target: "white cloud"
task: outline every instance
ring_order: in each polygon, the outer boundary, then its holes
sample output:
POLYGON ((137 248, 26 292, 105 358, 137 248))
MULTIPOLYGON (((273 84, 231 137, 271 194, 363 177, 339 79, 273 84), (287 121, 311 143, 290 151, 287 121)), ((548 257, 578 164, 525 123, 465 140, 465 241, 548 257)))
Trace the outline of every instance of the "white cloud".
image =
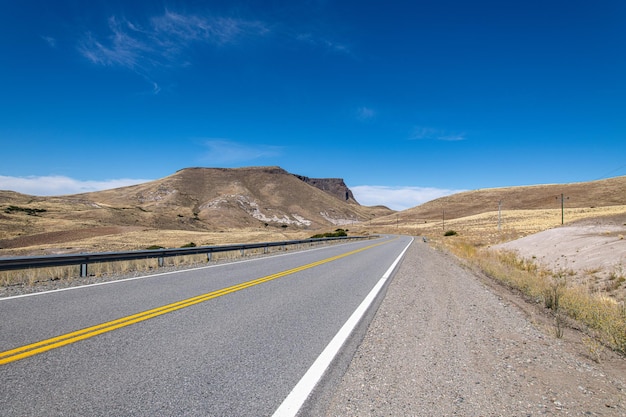
POLYGON ((0 176, 0 190, 10 190, 30 195, 47 196, 73 194, 123 187, 147 182, 152 180, 144 179, 116 179, 100 181, 88 181, 78 180, 64 176, 34 176, 22 177, 0 176))
POLYGON ((411 133, 409 140, 426 140, 449 141, 461 141, 466 140, 466 134, 464 133, 450 132, 442 129, 438 129, 429 127, 415 127, 411 133))
POLYGON ((90 32, 85 35, 78 47, 80 53, 94 64, 105 66, 118 66, 132 70, 144 76, 149 69, 190 65, 183 55, 189 50, 193 43, 201 43, 219 46, 236 43, 249 37, 264 35, 270 31, 263 22, 238 18, 203 16, 181 14, 167 11, 162 15, 151 18, 145 27, 135 22, 111 16, 108 21, 108 28, 110 32, 107 36, 97 36, 90 32))
POLYGON ((305 43, 317 48, 322 48, 327 50, 333 52, 341 54, 351 54, 350 48, 346 45, 335 41, 330 40, 322 36, 315 35, 311 33, 302 33, 295 35, 295 39, 300 42, 305 43))
POLYGON ((282 154, 283 147, 266 145, 249 145, 236 142, 225 139, 211 139, 204 142, 208 150, 203 159, 203 161, 214 164, 229 164, 243 162, 263 158, 278 156, 282 154))
POLYGON ((51 47, 54 48, 56 48, 57 44, 57 40, 55 38, 48 36, 44 36, 40 37, 51 47))
POLYGON ((442 189, 426 187, 406 187, 374 186, 364 185, 360 186, 350 187, 357 201, 361 204, 367 206, 384 205, 395 210, 403 210, 414 207, 434 199, 464 191, 466 190, 458 190, 442 189))
POLYGON ((371 119, 376 116, 376 112, 372 109, 367 107, 362 107, 357 110, 357 117, 358 119, 363 121, 371 119))

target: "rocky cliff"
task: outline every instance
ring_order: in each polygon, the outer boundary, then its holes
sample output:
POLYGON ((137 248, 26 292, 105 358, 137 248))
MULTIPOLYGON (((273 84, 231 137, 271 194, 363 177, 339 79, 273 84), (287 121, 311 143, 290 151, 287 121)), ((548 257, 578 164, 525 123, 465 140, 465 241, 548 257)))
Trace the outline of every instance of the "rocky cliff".
POLYGON ((298 178, 308 184, 336 197, 342 201, 358 204, 353 195, 352 191, 348 188, 343 179, 339 178, 311 178, 304 176, 293 174, 298 178))

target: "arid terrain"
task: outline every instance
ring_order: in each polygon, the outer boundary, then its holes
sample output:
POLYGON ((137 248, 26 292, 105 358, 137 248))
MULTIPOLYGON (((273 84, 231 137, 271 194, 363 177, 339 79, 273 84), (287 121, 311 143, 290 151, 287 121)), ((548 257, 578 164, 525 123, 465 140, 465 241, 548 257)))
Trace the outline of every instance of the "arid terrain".
MULTIPOLYGON (((626 295, 626 176, 586 183, 477 190, 449 196, 397 213, 385 207, 361 207, 341 180, 305 179, 273 167, 232 170, 189 169, 152 183, 95 193, 45 198, 0 191, 0 256, 139 249, 152 245, 178 247, 192 241, 199 245, 296 239, 341 227, 355 234, 387 233, 420 236, 409 251, 340 385, 330 396, 329 409, 317 410, 312 415, 340 416, 411 415, 626 415, 626 387, 624 357, 599 341, 586 327, 571 321, 560 338, 555 337, 553 312, 482 273, 449 253, 446 249, 491 252, 511 252, 543 268, 567 275, 568 283, 584 287, 593 295, 605 297, 622 306, 626 295)), ((54 280, 44 283, 47 289, 60 283, 54 280)))
POLYGON ((8 191, 0 191, 0 256, 35 255, 54 253, 87 252, 143 249, 150 246, 179 247, 191 242, 202 245, 295 239, 309 237, 319 231, 330 231, 394 212, 386 207, 367 207, 359 205, 341 179, 314 179, 291 174, 277 167, 252 167, 239 169, 193 168, 181 170, 163 179, 139 185, 98 192, 52 197, 35 197, 8 191))
MULTIPOLYGON (((401 212, 395 212, 383 206, 369 207, 361 206, 341 179, 314 179, 291 174, 277 167, 253 167, 234 169, 202 168, 183 169, 163 179, 139 185, 98 192, 54 197, 36 197, 0 190, 0 256, 32 255, 143 249, 150 246, 177 247, 190 243, 205 245, 298 239, 340 227, 347 229, 353 234, 398 233, 422 236, 444 245, 461 240, 477 247, 509 248, 550 267, 574 269, 584 279, 595 279, 600 286, 611 273, 619 273, 624 267, 624 229, 626 222, 626 176, 584 183, 560 184, 475 190, 440 198, 401 212), (444 237, 445 231, 454 231, 456 235, 444 237)), ((614 293, 623 296, 620 287, 614 293)))
POLYGON ((553 415, 574 416, 626 416, 626 363, 623 357, 598 344, 577 328, 567 328, 561 338, 555 337, 553 320, 540 305, 530 303, 478 272, 469 269, 448 253, 417 240, 408 251, 377 312, 338 386, 329 393, 328 407, 310 414, 329 417, 368 416, 535 416, 553 415))

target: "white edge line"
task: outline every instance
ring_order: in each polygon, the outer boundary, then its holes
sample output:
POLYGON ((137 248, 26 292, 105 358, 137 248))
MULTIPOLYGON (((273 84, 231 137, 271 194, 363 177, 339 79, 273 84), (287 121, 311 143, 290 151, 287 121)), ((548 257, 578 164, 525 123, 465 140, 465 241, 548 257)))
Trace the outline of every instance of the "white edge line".
POLYGON ((337 354, 378 294, 387 280, 391 275, 395 268, 402 258, 415 238, 411 238, 409 243, 395 260, 377 283, 333 338, 274 413, 271 417, 295 417, 298 412, 334 359, 337 354))
MULTIPOLYGON (((161 276, 199 270, 210 268, 221 267, 241 263, 257 261, 265 259, 269 257, 278 257, 295 255, 304 251, 314 251, 326 249, 333 246, 325 246, 311 249, 305 249, 288 253, 276 254, 269 254, 268 256, 229 262, 221 264, 216 264, 198 267, 145 275, 97 283, 68 287, 57 289, 30 293, 4 297, 0 297, 0 302, 13 299, 35 296, 66 291, 75 290, 93 287, 120 283, 137 280, 153 278, 161 276)), ((353 243, 355 242, 347 242, 344 244, 353 243)))

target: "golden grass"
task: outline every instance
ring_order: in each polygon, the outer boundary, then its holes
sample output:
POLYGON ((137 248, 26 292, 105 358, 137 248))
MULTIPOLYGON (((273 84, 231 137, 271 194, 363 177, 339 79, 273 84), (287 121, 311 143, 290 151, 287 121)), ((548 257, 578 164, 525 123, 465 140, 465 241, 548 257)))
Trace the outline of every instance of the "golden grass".
MULTIPOLYGON (((610 278, 600 283, 595 277, 601 271, 597 269, 587 270, 581 275, 569 270, 551 271, 540 266, 531 259, 522 259, 512 252, 490 250, 491 245, 507 242, 552 228, 561 226, 561 209, 519 210, 502 210, 498 228, 498 210, 454 219, 419 219, 406 212, 380 219, 373 219, 370 231, 376 233, 407 234, 426 237, 435 246, 448 251, 483 271, 489 276, 511 288, 521 292, 530 302, 544 306, 554 314, 556 333, 562 331, 562 314, 584 325, 589 335, 586 344, 596 353, 600 350, 596 343, 601 343, 621 353, 626 355, 626 309, 624 302, 626 291, 624 267, 619 266, 608 274, 610 278), (450 229, 458 233, 454 236, 444 237, 444 233, 450 229), (558 300, 555 306, 555 296, 558 300)), ((603 217, 626 219, 626 205, 586 208, 570 208, 564 210, 565 224, 587 219, 601 222, 603 217)))
MULTIPOLYGON (((370 228, 366 223, 359 226, 381 233, 396 233, 430 237, 434 239, 440 239, 446 231, 453 230, 457 232, 458 236, 475 245, 481 246, 492 245, 509 241, 552 228, 561 226, 561 213, 560 209, 512 210, 501 210, 500 228, 498 224, 498 210, 491 211, 480 214, 451 219, 443 219, 443 215, 436 219, 422 219, 414 217, 408 212, 403 212, 398 215, 397 219, 393 216, 373 220, 370 228)), ((581 220, 626 214, 626 205, 589 208, 572 208, 564 210, 565 224, 581 220)))
POLYGON ((21 247, 17 249, 6 249, 1 252, 1 256, 27 256, 49 254, 88 252, 126 251, 141 250, 153 246, 159 246, 167 248, 177 248, 192 242, 199 246, 205 246, 273 241, 306 239, 311 236, 313 232, 300 230, 286 231, 274 227, 262 228, 225 229, 215 232, 202 232, 179 230, 166 230, 148 229, 132 230, 121 233, 91 237, 62 243, 50 243, 21 247))
MULTIPOLYGON (((300 232, 273 234, 236 230, 231 233, 220 233, 214 234, 172 231, 162 231, 158 233, 161 242, 179 242, 188 243, 195 240, 198 246, 215 246, 231 244, 273 241, 302 240, 309 237, 300 232)), ((37 268, 22 270, 0 272, 0 286, 34 286, 42 282, 55 281, 76 281, 80 274, 79 265, 74 266, 37 268)), ((267 248, 246 249, 243 254, 238 250, 210 253, 210 261, 205 254, 187 255, 163 258, 163 267, 169 267, 205 265, 209 262, 216 263, 284 251, 299 250, 312 244, 301 245, 279 246, 267 248)), ((93 263, 88 264, 88 277, 113 277, 121 275, 146 273, 159 270, 158 258, 145 259, 111 262, 93 263)), ((153 232, 138 233, 134 232, 122 239, 111 237, 114 241, 116 250, 125 243, 131 248, 127 250, 141 249, 146 247, 134 247, 138 244, 132 239, 142 239, 157 238, 153 232)), ((108 242, 102 242, 97 243, 108 247, 108 242)), ((173 245, 170 247, 178 247, 183 245, 173 245)))
MULTIPOLYGON (((518 290, 531 302, 541 304, 552 311, 555 318, 556 335, 562 334, 561 313, 585 325, 589 332, 601 342, 622 354, 626 354, 626 309, 623 301, 619 302, 603 292, 592 290, 586 285, 574 280, 575 272, 566 270, 552 271, 542 268, 531 260, 520 258, 513 252, 501 251, 493 251, 486 248, 479 248, 463 240, 459 240, 445 246, 454 254, 479 268, 489 276, 511 288, 518 290)), ((587 342, 591 346, 593 342, 587 342)))

